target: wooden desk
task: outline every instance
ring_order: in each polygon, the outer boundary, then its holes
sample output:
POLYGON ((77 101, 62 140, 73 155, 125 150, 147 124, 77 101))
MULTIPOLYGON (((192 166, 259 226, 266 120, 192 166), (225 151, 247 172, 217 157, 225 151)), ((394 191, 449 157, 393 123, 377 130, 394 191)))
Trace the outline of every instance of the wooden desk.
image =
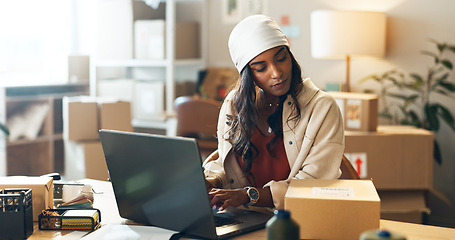
MULTIPOLYGON (((455 240, 455 229, 408 223, 380 219, 380 228, 385 229, 402 234, 406 236, 407 240, 455 240)), ((110 182, 99 181, 95 180, 83 180, 84 183, 92 185, 95 192, 96 192, 95 197, 94 207, 100 209, 101 211, 102 224, 116 224, 128 222, 127 220, 120 217, 117 207, 112 187, 110 182)), ((37 223, 35 223, 35 227, 33 235, 29 238, 30 240, 59 239, 63 237, 66 240, 80 239, 80 235, 72 236, 72 231, 44 231, 38 229, 37 223)), ((266 231, 263 229, 233 238, 237 240, 251 240, 266 239, 266 231)))

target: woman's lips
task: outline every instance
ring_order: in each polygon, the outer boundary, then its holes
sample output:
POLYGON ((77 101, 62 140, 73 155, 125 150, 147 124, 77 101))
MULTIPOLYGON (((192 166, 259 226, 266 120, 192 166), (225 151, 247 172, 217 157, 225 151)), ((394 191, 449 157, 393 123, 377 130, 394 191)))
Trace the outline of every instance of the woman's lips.
POLYGON ((283 86, 286 81, 287 80, 284 80, 276 84, 272 85, 272 89, 274 87, 279 87, 283 86))

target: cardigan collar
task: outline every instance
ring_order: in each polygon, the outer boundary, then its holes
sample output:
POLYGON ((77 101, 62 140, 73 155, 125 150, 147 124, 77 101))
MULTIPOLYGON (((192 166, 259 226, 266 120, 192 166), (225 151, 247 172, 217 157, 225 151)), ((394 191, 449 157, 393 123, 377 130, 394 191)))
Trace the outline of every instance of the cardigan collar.
MULTIPOLYGON (((314 85, 314 84, 310 78, 305 78, 303 81, 302 91, 301 91, 299 96, 298 98, 300 105, 301 108, 303 108, 310 103, 310 102, 320 89, 314 85)), ((290 106, 294 105, 293 104, 293 100, 292 98, 289 94, 286 99, 287 105, 287 107, 285 103, 284 109, 289 110, 285 112, 287 112, 291 110, 290 106)))

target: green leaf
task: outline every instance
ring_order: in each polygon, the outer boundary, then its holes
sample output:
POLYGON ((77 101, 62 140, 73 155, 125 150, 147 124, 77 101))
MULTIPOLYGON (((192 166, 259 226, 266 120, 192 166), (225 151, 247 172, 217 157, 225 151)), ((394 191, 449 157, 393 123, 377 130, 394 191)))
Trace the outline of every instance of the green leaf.
POLYGON ((448 60, 442 60, 441 63, 447 68, 451 70, 453 69, 453 67, 452 63, 448 60))
POLYGON ((386 96, 393 97, 393 98, 402 99, 400 100, 404 101, 404 106, 407 106, 414 102, 414 101, 420 96, 416 94, 409 96, 403 95, 391 93, 387 93, 386 96))
POLYGON ((388 119, 393 119, 393 116, 392 115, 387 113, 381 112, 380 114, 379 112, 379 117, 382 117, 388 119))
POLYGON ((455 132, 455 122, 451 112, 448 109, 441 105, 439 105, 439 109, 438 113, 441 118, 449 125, 454 132, 455 132))
POLYGON ((442 89, 436 89, 435 91, 440 94, 445 95, 443 96, 448 96, 449 94, 445 91, 442 89))
POLYGON ((447 44, 445 43, 437 43, 437 47, 439 52, 443 52, 444 50, 447 46, 447 44))
POLYGON ((455 92, 455 84, 448 82, 443 82, 445 81, 439 83, 439 85, 445 89, 451 92, 455 92))
POLYGON ((387 80, 391 81, 393 85, 399 88, 403 87, 402 86, 402 85, 396 78, 392 77, 388 77, 387 80))
POLYGON ((417 82, 423 83, 421 82, 423 82, 423 78, 419 75, 414 73, 411 73, 410 76, 412 78, 417 82))
POLYGON ((419 117, 415 111, 409 111, 408 114, 411 120, 410 124, 419 128, 423 127, 422 126, 422 122, 421 124, 419 117))
POLYGON ((364 93, 368 93, 375 94, 375 90, 371 89, 364 89, 364 93))
POLYGON ((448 49, 454 53, 455 53, 455 46, 449 46, 448 49))
POLYGON ((434 141, 434 149, 433 153, 435 161, 439 164, 442 164, 442 156, 438 142, 437 142, 435 138, 434 141))
POLYGON ((11 134, 10 133, 9 129, 4 125, 0 123, 0 130, 1 130, 7 135, 11 134))
POLYGON ((423 50, 422 52, 421 50, 421 54, 430 56, 436 58, 438 57, 437 54, 436 54, 432 52, 423 50))
POLYGON ((376 74, 373 74, 366 76, 362 78, 359 81, 358 79, 358 83, 363 83, 371 79, 372 80, 378 81, 378 75, 376 74))
POLYGON ((430 104, 426 104, 424 110, 425 116, 428 123, 428 130, 434 131, 436 132, 438 131, 440 126, 439 121, 437 117, 438 106, 436 105, 430 104))
POLYGON ((448 73, 444 74, 444 75, 440 77, 435 80, 431 87, 431 90, 435 89, 437 87, 448 78, 449 74, 448 73))
POLYGON ((418 86, 415 85, 415 83, 409 84, 411 83, 402 83, 401 86, 403 88, 409 89, 410 90, 419 92, 419 90, 418 86))

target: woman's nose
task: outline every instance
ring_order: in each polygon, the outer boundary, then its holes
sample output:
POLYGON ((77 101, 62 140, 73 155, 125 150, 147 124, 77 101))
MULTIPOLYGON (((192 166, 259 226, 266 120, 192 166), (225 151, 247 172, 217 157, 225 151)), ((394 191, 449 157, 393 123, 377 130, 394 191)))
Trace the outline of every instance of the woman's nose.
POLYGON ((279 67, 275 64, 274 63, 271 67, 272 72, 270 73, 272 73, 271 77, 274 78, 280 78, 282 74, 282 72, 279 67))

